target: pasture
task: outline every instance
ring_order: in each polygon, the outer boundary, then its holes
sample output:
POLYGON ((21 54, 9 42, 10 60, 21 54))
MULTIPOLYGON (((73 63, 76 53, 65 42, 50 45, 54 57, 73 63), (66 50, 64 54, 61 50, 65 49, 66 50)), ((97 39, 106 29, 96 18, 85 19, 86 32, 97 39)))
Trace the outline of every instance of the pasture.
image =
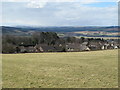
POLYGON ((2 67, 3 73, 2 71, 3 88, 102 88, 100 87, 109 88, 114 88, 118 87, 118 50, 106 50, 104 51, 100 51, 80 52, 70 52, 64 53, 66 52, 60 53, 36 53, 16 54, 3 54, 2 57, 2 67))

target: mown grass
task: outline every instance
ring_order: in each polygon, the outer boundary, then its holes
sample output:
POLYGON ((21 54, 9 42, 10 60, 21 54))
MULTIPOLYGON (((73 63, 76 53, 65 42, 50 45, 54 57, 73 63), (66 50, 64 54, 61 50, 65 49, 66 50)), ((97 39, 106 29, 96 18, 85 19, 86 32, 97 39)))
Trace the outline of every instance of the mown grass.
POLYGON ((39 53, 19 54, 3 54, 2 64, 3 68, 3 88, 34 88, 32 87, 39 88, 99 88, 103 87, 108 88, 117 87, 118 85, 118 50, 108 50, 104 51, 79 52, 59 53, 39 53))

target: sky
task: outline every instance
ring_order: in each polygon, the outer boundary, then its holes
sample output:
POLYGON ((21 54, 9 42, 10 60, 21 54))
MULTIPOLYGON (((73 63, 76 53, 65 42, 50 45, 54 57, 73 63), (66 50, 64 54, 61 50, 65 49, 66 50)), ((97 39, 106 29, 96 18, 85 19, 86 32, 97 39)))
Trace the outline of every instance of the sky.
POLYGON ((63 1, 58 1, 60 0, 54 1, 52 0, 48 2, 47 0, 42 1, 38 0, 30 0, 32 1, 26 0, 22 1, 8 0, 3 0, 2 3, 2 11, 0 11, 0 25, 17 26, 114 26, 118 25, 118 2, 115 0, 110 0, 110 2, 106 2, 103 0, 100 1, 102 2, 95 0, 90 0, 88 3, 86 0, 78 1, 67 1, 69 0, 63 1))

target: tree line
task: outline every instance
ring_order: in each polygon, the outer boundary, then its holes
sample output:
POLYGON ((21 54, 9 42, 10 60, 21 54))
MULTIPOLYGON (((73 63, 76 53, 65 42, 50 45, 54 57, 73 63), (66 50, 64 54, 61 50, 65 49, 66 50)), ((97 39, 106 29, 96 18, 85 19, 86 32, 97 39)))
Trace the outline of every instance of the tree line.
POLYGON ((98 38, 99 39, 92 38, 88 38, 80 37, 82 38, 68 37, 61 38, 56 34, 58 33, 52 32, 37 32, 33 33, 31 36, 19 36, 7 35, 3 35, 2 38, 2 53, 13 53, 17 50, 19 49, 15 47, 17 47, 21 45, 32 45, 41 44, 45 44, 49 46, 59 45, 62 44, 63 46, 68 43, 75 43, 80 44, 86 41, 89 42, 91 40, 104 41, 106 40, 102 39, 98 38))

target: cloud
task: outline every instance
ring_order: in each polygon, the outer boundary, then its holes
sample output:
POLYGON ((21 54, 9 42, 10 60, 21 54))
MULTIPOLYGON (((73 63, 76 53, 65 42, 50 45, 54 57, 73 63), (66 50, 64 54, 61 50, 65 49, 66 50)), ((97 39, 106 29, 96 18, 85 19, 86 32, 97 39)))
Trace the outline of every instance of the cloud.
MULTIPOLYGON (((81 4, 88 4, 98 2, 118 2, 118 0, 29 0, 29 3, 28 1, 27 7, 34 8, 44 8, 46 6, 48 2, 60 2, 58 3, 63 2, 77 2, 81 4)), ((13 0, 13 1, 14 1, 15 0, 13 0)))
MULTIPOLYGON (((32 6, 31 7, 33 8, 26 8, 24 5, 27 3, 9 3, 2 5, 7 8, 3 8, 4 12, 3 11, 4 19, 4 24, 21 25, 30 25, 53 26, 86 26, 93 25, 93 26, 100 25, 98 26, 105 25, 117 25, 118 20, 117 19, 118 12, 117 8, 117 4, 114 5, 109 7, 108 6, 102 7, 96 7, 96 2, 95 4, 94 2, 95 6, 93 6, 85 5, 80 2, 64 2, 60 3, 55 2, 57 3, 44 3, 40 5, 42 6, 34 7, 38 5, 32 6), (37 8, 39 9, 34 9, 37 8)), ((110 2, 109 4, 111 4, 110 2)))
POLYGON ((3 2, 29 2, 31 0, 0 0, 3 2))
POLYGON ((48 2, 80 2, 82 4, 88 4, 98 2, 117 2, 120 0, 2 0, 2 2, 27 2, 27 7, 34 8, 42 8, 46 6, 48 2))
POLYGON ((76 26, 83 25, 94 25, 92 26, 101 25, 117 25, 118 21, 118 13, 117 6, 115 7, 92 7, 81 5, 78 3, 74 3, 72 6, 70 5, 67 6, 66 4, 66 7, 61 7, 60 10, 55 13, 55 17, 59 17, 63 23, 60 24, 62 25, 78 25, 76 26))
POLYGON ((41 0, 31 0, 27 5, 27 7, 34 8, 42 8, 47 4, 47 0, 42 1, 44 0, 39 1, 41 0))
POLYGON ((27 5, 27 7, 34 8, 44 8, 47 4, 49 2, 75 2, 75 0, 30 0, 27 5))
MULTIPOLYGON (((118 2, 120 0, 32 0, 33 1, 46 2, 87 2, 85 3, 90 2, 118 2)), ((30 3, 31 0, 0 0, 3 2, 28 2, 29 1, 30 3)))

